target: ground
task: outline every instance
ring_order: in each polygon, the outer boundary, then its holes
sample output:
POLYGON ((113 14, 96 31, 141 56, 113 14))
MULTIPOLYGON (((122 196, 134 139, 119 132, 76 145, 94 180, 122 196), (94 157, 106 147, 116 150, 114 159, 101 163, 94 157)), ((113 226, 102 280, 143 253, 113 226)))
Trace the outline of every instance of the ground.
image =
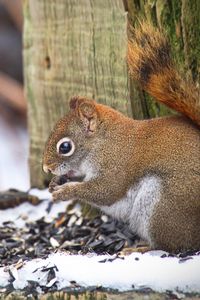
POLYGON ((68 294, 57 294, 59 299, 63 299, 71 294, 91 292, 91 297, 96 297, 98 290, 98 298, 111 299, 118 297, 124 297, 126 291, 141 292, 138 297, 162 299, 164 295, 168 298, 181 298, 188 294, 198 297, 197 292, 200 292, 200 252, 191 252, 174 255, 161 251, 151 251, 144 254, 136 253, 125 255, 124 248, 134 246, 138 238, 128 230, 127 225, 115 221, 104 215, 99 215, 93 219, 83 218, 79 203, 75 205, 69 201, 52 204, 51 195, 46 191, 31 190, 29 194, 12 191, 1 196, 0 208, 5 208, 5 202, 2 207, 2 200, 13 207, 0 210, 0 255, 1 259, 0 272, 0 284, 2 293, 14 293, 19 290, 26 295, 33 294, 38 297, 49 292, 53 293, 59 290, 64 291, 68 294), (152 292, 164 292, 158 295, 152 292), (107 292, 114 291, 114 295, 107 292), (15 194, 17 202, 14 201, 15 194))

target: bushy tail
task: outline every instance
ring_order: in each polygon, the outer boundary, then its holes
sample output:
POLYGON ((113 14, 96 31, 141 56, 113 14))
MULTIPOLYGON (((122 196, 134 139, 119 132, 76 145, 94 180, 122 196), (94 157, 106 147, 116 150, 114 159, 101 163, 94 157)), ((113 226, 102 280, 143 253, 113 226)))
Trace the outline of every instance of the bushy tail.
POLYGON ((157 101, 161 102, 192 119, 196 123, 200 126, 200 101, 199 92, 194 85, 186 82, 182 79, 174 66, 171 54, 170 47, 164 34, 147 23, 141 23, 137 29, 129 28, 130 32, 130 36, 128 43, 128 51, 127 58, 129 71, 131 76, 140 83, 141 87, 151 95, 156 98, 157 101))

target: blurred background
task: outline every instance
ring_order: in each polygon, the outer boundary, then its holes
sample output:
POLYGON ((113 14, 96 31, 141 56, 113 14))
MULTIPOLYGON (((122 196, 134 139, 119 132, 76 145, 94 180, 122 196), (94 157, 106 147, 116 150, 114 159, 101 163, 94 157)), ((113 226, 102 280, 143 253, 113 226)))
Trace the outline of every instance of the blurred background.
POLYGON ((23 70, 22 47, 22 30, 23 26, 22 7, 21 0, 0 0, 0 190, 4 190, 10 188, 10 187, 20 189, 27 190, 29 186, 28 157, 28 149, 27 116, 27 105, 23 90, 23 70))

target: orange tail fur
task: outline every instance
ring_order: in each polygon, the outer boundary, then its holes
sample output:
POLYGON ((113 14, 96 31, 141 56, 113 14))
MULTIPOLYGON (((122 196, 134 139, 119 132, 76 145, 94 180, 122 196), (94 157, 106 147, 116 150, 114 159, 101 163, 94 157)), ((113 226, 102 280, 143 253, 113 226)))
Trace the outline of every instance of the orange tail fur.
POLYGON ((191 119, 200 126, 200 101, 199 92, 194 85, 186 82, 181 78, 174 65, 171 55, 170 47, 164 34, 154 27, 147 23, 142 23, 139 27, 135 29, 131 27, 130 29, 131 37, 128 42, 128 50, 127 57, 129 72, 132 77, 140 83, 141 87, 151 95, 156 98, 156 100, 163 103, 177 111, 185 115, 191 119))

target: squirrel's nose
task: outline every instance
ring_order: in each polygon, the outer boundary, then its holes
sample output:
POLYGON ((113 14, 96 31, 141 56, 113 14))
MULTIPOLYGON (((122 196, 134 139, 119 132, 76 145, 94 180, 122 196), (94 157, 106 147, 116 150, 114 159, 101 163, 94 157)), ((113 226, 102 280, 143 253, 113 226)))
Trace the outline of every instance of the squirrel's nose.
POLYGON ((47 165, 43 165, 43 171, 48 174, 49 172, 50 174, 50 170, 47 165))

